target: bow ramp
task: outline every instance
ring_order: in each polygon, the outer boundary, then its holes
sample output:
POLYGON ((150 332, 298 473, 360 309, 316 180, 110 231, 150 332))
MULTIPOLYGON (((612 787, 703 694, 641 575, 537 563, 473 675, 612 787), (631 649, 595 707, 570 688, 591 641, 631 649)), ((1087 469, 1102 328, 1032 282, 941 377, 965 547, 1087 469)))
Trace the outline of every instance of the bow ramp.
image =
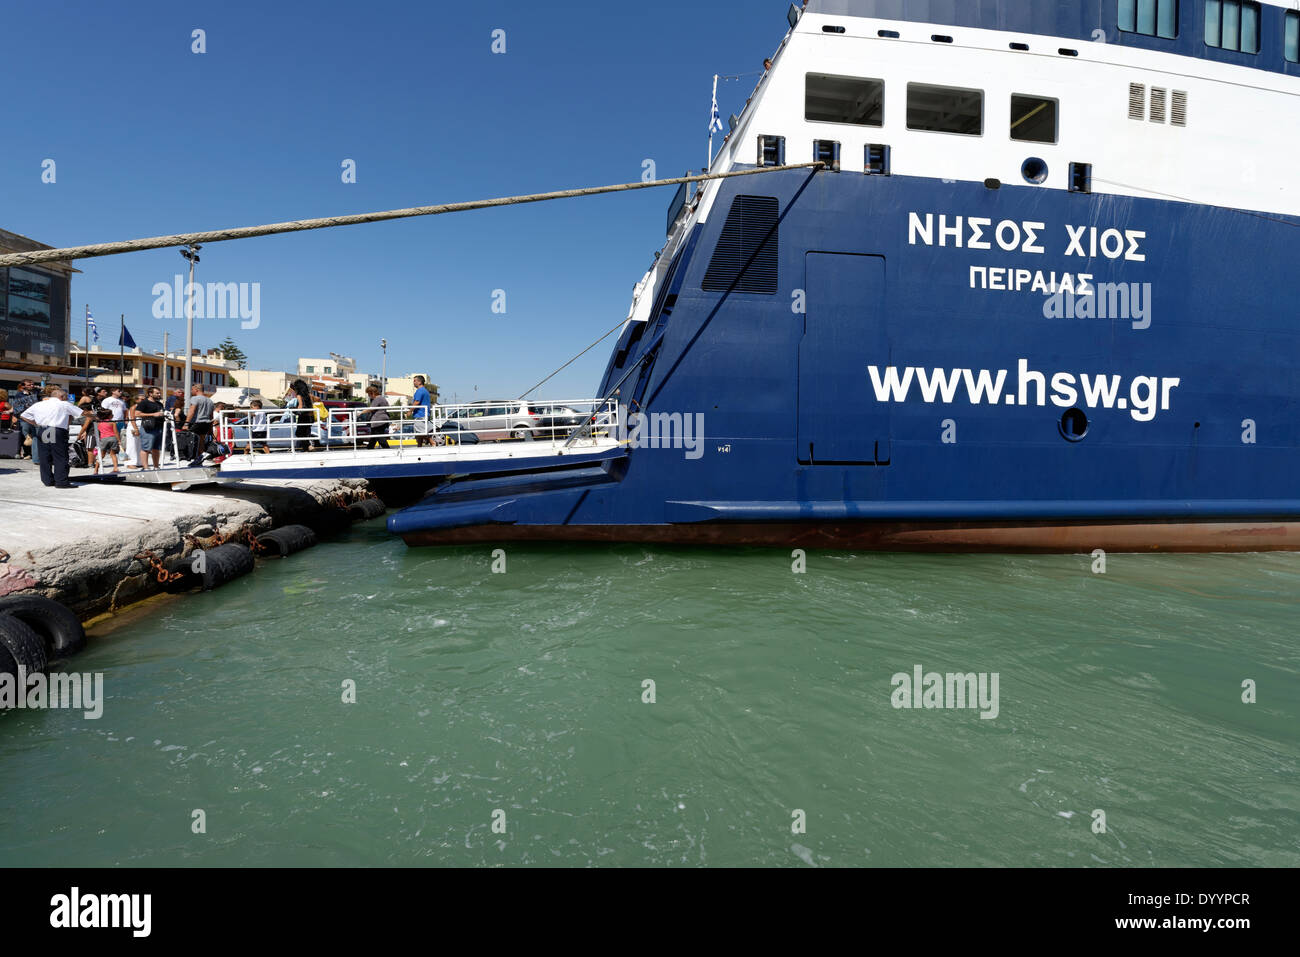
POLYGON ((615 402, 598 400, 533 401, 529 400, 490 401, 430 408, 391 407, 332 410, 325 422, 317 411, 276 410, 258 415, 245 409, 221 414, 216 438, 233 452, 220 463, 222 479, 406 479, 427 477, 436 482, 453 477, 580 468, 624 457, 626 445, 620 441, 619 410, 615 402))

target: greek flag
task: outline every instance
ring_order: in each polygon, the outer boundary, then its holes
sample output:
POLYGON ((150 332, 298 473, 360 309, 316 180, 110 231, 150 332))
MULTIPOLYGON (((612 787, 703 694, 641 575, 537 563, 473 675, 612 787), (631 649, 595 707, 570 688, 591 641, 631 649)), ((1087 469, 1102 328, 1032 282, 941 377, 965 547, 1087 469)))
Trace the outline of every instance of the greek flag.
POLYGON ((95 320, 92 314, 88 310, 87 315, 87 321, 88 327, 95 343, 99 343, 100 339, 95 320))
POLYGON ((711 117, 709 129, 710 135, 714 132, 722 132, 723 126, 717 100, 717 89, 718 77, 715 75, 714 81, 711 117))

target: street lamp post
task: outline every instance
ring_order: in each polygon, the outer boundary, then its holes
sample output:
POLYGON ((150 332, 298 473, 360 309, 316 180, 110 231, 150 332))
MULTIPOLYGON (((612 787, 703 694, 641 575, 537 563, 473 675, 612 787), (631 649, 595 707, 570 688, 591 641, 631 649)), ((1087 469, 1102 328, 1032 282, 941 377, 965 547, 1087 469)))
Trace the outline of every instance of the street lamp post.
POLYGON ((188 402, 193 382, 192 357, 193 353, 193 321, 194 272, 195 264, 201 260, 197 253, 201 247, 197 244, 191 244, 180 251, 182 256, 189 262, 189 282, 186 288, 186 316, 187 320, 186 349, 184 372, 184 393, 183 404, 188 402))
POLYGON ((387 344, 386 339, 381 339, 381 347, 383 355, 382 362, 381 379, 383 394, 387 396, 386 357, 386 350, 387 344))

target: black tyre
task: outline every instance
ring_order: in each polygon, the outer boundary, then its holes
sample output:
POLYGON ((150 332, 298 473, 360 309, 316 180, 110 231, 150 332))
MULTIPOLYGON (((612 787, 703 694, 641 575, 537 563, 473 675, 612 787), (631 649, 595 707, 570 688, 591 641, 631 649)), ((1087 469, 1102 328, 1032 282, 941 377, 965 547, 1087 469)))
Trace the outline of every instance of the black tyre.
POLYGON ((251 549, 244 545, 226 544, 206 551, 204 557, 203 582, 202 586, 204 591, 212 590, 252 571, 255 564, 251 549))
POLYGON ((165 592, 172 594, 184 593, 201 585, 201 577, 193 571, 193 557, 176 556, 163 561, 163 566, 168 574, 169 581, 161 583, 165 592), (180 576, 173 579, 172 576, 180 576))
POLYGON ((0 615, 0 672, 17 678, 20 666, 28 674, 43 671, 47 665, 44 639, 26 624, 18 619, 8 615, 0 615))
POLYGON ((378 518, 385 513, 386 507, 382 501, 372 498, 353 503, 348 508, 348 513, 354 521, 363 521, 378 518))
POLYGON ((257 537, 260 554, 284 557, 316 545, 318 541, 316 533, 310 528, 300 525, 291 525, 262 534, 257 537))
POLYGON ((43 638, 48 662, 75 655, 84 648, 86 641, 85 631, 77 615, 58 602, 39 596, 11 596, 0 599, 0 614, 12 616, 26 624, 43 638))

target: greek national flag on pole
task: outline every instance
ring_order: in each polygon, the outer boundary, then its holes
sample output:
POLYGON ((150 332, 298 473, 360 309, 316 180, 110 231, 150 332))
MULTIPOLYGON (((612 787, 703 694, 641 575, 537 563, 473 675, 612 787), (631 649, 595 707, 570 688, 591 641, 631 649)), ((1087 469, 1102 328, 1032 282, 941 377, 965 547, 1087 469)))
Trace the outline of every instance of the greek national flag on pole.
POLYGON ((715 75, 714 81, 712 107, 710 124, 709 129, 710 134, 716 131, 719 132, 723 129, 717 98, 717 90, 718 76, 715 75))
POLYGON ((95 320, 92 314, 88 310, 87 315, 87 324, 94 341, 94 342, 98 343, 100 340, 95 320))

